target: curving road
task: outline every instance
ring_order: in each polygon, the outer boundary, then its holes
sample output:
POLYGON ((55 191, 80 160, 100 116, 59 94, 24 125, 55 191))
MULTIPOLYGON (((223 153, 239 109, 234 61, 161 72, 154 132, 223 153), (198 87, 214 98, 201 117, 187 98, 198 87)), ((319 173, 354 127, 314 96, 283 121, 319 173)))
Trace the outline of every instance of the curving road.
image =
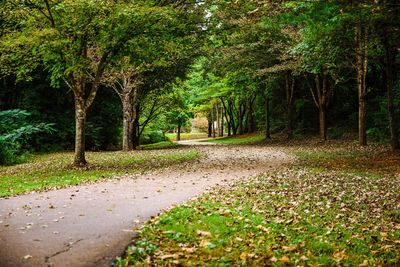
POLYGON ((205 191, 210 187, 223 184, 239 178, 255 175, 270 167, 286 163, 292 160, 291 156, 273 148, 242 146, 224 146, 185 140, 182 144, 194 146, 202 152, 202 157, 196 162, 181 164, 139 175, 128 176, 89 185, 78 186, 41 193, 34 193, 0 200, 0 266, 110 266, 115 257, 121 255, 135 236, 134 228, 143 224, 145 220, 161 212, 172 205, 181 203, 205 191))

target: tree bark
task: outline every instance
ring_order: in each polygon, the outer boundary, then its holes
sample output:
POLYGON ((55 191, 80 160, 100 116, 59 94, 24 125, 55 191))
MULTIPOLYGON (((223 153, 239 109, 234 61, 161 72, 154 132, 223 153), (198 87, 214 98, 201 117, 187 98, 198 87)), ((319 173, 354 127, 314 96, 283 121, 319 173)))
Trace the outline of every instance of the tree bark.
POLYGON ((394 54, 388 40, 388 33, 386 29, 384 31, 384 37, 383 41, 385 53, 385 59, 384 61, 385 71, 384 75, 387 94, 388 110, 388 115, 390 134, 390 141, 392 150, 396 151, 400 149, 399 137, 399 133, 394 103, 394 92, 393 92, 395 76, 394 67, 394 54))
POLYGON ((230 119, 230 125, 232 130, 232 134, 235 135, 237 134, 237 129, 238 127, 236 123, 235 122, 234 108, 234 104, 232 99, 228 99, 228 112, 230 119))
POLYGON ((229 117, 229 113, 227 107, 227 105, 226 105, 224 100, 221 97, 221 102, 223 106, 223 115, 225 116, 225 120, 227 125, 227 132, 228 136, 231 136, 231 121, 230 123, 231 119, 229 117))
POLYGON ((220 131, 220 135, 218 136, 223 137, 224 135, 224 110, 223 106, 219 107, 221 108, 221 112, 220 110, 221 116, 220 131))
POLYGON ((271 137, 270 124, 270 102, 269 95, 267 94, 265 94, 265 137, 268 139, 272 138, 271 137))
POLYGON ((75 99, 75 119, 76 125, 75 142, 75 146, 74 165, 78 166, 82 166, 86 164, 87 162, 85 158, 85 129, 86 115, 86 111, 84 105, 84 101, 83 97, 80 97, 76 96, 75 99))
POLYGON ((367 66, 368 62, 367 57, 368 54, 367 49, 367 28, 359 22, 356 26, 355 31, 356 57, 357 83, 358 89, 359 111, 358 125, 359 129, 359 143, 362 147, 367 145, 366 124, 366 82, 367 66))
POLYGON ((333 87, 329 86, 328 79, 328 74, 326 70, 323 70, 322 77, 322 82, 320 74, 316 74, 314 78, 315 86, 315 93, 312 85, 311 87, 306 75, 305 79, 310 91, 315 104, 318 109, 319 113, 319 133, 321 140, 326 141, 327 139, 327 129, 326 118, 327 108, 329 105, 330 100, 333 93, 333 87))
POLYGON ((123 110, 123 141, 123 148, 122 146, 123 151, 129 151, 133 149, 132 135, 133 121, 133 108, 131 98, 129 95, 125 95, 122 102, 123 110))
POLYGON ((244 134, 243 119, 244 121, 245 111, 245 107, 246 109, 245 105, 241 104, 239 100, 238 115, 238 120, 239 134, 242 135, 244 134))
POLYGON ((214 138, 216 137, 215 128, 215 124, 214 109, 214 104, 211 109, 211 113, 212 129, 212 137, 214 138))
MULTIPOLYGON (((79 166, 83 166, 87 164, 85 157, 85 125, 87 112, 96 97, 99 85, 111 51, 108 51, 103 54, 96 68, 93 81, 91 84, 89 92, 87 92, 87 85, 86 74, 82 73, 82 72, 75 75, 71 75, 68 83, 67 84, 74 93, 75 107, 75 122, 76 120, 75 146, 74 165, 79 166)), ((87 46, 87 41, 84 37, 81 41, 81 46, 78 55, 84 58, 87 58, 88 49, 87 46)))
POLYGON ((321 107, 320 109, 319 107, 319 128, 320 136, 321 140, 326 141, 327 139, 327 134, 326 129, 327 131, 326 122, 326 111, 325 107, 321 107))
POLYGON ((177 141, 180 141, 181 139, 181 124, 178 124, 177 131, 177 141))
POLYGON ((138 103, 137 103, 134 105, 133 112, 134 110, 133 114, 132 131, 131 129, 132 135, 132 147, 135 151, 137 148, 140 144, 139 126, 140 112, 140 107, 138 103))
POLYGON ((209 119, 208 124, 208 137, 211 138, 212 136, 212 123, 209 119))
POLYGON ((255 132, 254 121, 253 110, 253 106, 255 99, 255 97, 250 97, 248 103, 247 119, 248 125, 248 133, 253 133, 255 132))
POLYGON ((219 112, 220 114, 219 110, 218 99, 217 99, 215 104, 216 118, 217 127, 216 131, 218 134, 219 137, 220 135, 220 125, 219 114, 220 116, 219 112))
POLYGON ((294 91, 295 81, 293 75, 289 74, 288 72, 285 76, 285 90, 286 98, 287 118, 287 138, 292 140, 293 136, 293 124, 294 126, 293 117, 293 101, 294 91))

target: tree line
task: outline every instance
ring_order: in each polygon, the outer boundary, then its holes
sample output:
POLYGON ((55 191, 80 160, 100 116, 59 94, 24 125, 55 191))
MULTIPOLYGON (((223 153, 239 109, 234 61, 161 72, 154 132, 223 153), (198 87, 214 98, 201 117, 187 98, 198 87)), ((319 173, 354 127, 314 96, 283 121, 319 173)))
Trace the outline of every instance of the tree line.
MULTIPOLYGON (((74 137, 74 165, 86 165, 85 149, 118 147, 120 135, 123 150, 128 151, 136 148, 147 128, 164 131, 173 125, 180 132, 192 114, 201 114, 208 119, 208 135, 212 137, 250 133, 263 130, 267 139, 275 132, 285 132, 289 139, 296 135, 318 133, 322 140, 338 137, 357 130, 359 145, 367 145, 367 137, 380 141, 389 140, 393 150, 399 150, 400 83, 399 79, 400 49, 400 6, 395 0, 363 1, 261 1, 189 0, 179 1, 161 0, 141 1, 5 0, 0 3, 0 61, 1 85, 0 100, 1 110, 26 108, 38 122, 46 122, 46 132, 52 128, 58 133, 52 137, 35 137, 34 146, 40 147, 47 143, 61 143, 61 149, 71 148, 70 137, 74 137)), ((9 114, 28 114, 17 111, 9 114)))
POLYGON ((367 145, 367 136, 389 136, 391 146, 394 151, 399 149, 399 83, 400 44, 399 40, 400 6, 396 1, 215 1, 211 7, 213 28, 209 45, 208 58, 198 63, 204 66, 196 71, 203 72, 203 93, 198 99, 201 108, 211 121, 220 108, 220 123, 225 119, 228 135, 237 133, 252 132, 256 129, 255 123, 264 130, 268 139, 271 134, 271 126, 283 130, 282 120, 286 121, 284 126, 288 139, 292 138, 295 131, 312 132, 316 127, 309 127, 306 116, 313 122, 317 116, 318 130, 321 140, 328 140, 328 127, 338 128, 341 123, 351 132, 353 126, 358 127, 358 139, 361 146, 367 145), (310 114, 313 108, 317 114, 310 114), (356 112, 357 120, 353 120, 356 112))
POLYGON ((1 50, 1 73, 5 76, 13 76, 16 81, 31 80, 33 75, 39 70, 43 70, 52 87, 67 87, 72 93, 74 101, 75 119, 75 165, 85 165, 85 128, 88 110, 94 102, 100 87, 109 87, 115 90, 120 99, 123 113, 123 150, 131 150, 137 143, 137 139, 141 132, 139 118, 146 108, 142 104, 153 101, 147 118, 142 127, 152 119, 157 111, 157 101, 149 99, 149 94, 155 96, 167 92, 178 77, 182 77, 201 46, 204 20, 204 5, 199 1, 100 1, 96 0, 86 1, 57 1, 43 0, 22 1, 6 1, 1 4, 2 15, 1 50))

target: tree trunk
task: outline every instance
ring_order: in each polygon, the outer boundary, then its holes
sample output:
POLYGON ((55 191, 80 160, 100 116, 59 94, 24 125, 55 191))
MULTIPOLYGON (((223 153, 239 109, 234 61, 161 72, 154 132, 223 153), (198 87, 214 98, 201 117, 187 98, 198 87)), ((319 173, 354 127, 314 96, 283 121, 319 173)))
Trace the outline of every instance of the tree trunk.
POLYGON ((320 107, 319 110, 319 131, 321 140, 327 141, 327 135, 326 128, 327 130, 326 123, 326 111, 325 107, 320 107))
POLYGON ((216 117, 217 128, 216 131, 218 134, 219 137, 220 135, 220 123, 219 114, 220 116, 219 112, 220 114, 219 109, 218 100, 217 100, 215 105, 216 117))
POLYGON ((389 43, 387 30, 385 28, 384 35, 384 39, 383 41, 385 49, 385 64, 384 62, 385 70, 384 76, 385 78, 385 82, 387 93, 388 110, 388 114, 390 134, 391 147, 394 152, 400 149, 399 138, 399 133, 398 129, 397 118, 394 105, 394 92, 393 92, 395 76, 394 67, 394 54, 391 47, 389 43))
POLYGON ((222 137, 224 136, 224 109, 221 105, 221 119, 220 128, 220 132, 219 136, 222 137))
MULTIPOLYGON (((223 105, 223 114, 224 114, 227 125, 227 128, 228 136, 231 136, 231 122, 232 118, 231 120, 229 113, 230 115, 228 108, 227 110, 227 104, 226 106, 225 102, 221 97, 221 102, 223 105)), ((228 107, 229 109, 229 100, 228 102, 228 107)))
MULTIPOLYGON (((75 102, 75 115, 76 125, 75 146, 74 165, 81 166, 87 164, 85 157, 85 127, 87 111, 92 104, 97 94, 98 88, 99 85, 110 54, 110 52, 106 52, 101 57, 96 67, 94 78, 91 84, 90 90, 87 91, 87 75, 83 72, 78 73, 71 76, 70 83, 67 83, 74 94, 75 102)), ((83 38, 81 44, 79 53, 83 58, 87 58, 88 48, 86 38, 83 38)))
POLYGON ((213 107, 211 109, 211 113, 212 129, 212 137, 215 138, 216 136, 215 131, 215 127, 214 112, 214 104, 213 107))
POLYGON ((137 104, 136 104, 133 110, 133 121, 131 130, 132 136, 132 147, 135 151, 137 148, 140 144, 139 128, 140 110, 140 106, 137 104))
POLYGON ((287 108, 287 114, 288 124, 287 139, 292 139, 293 137, 293 109, 292 105, 289 105, 287 108))
POLYGON ((238 116, 238 120, 239 134, 242 135, 244 134, 243 122, 244 116, 245 115, 243 109, 242 111, 242 106, 239 102, 238 116))
POLYGON ((287 138, 292 140, 293 136, 293 105, 294 85, 294 77, 288 73, 285 76, 285 88, 286 98, 287 118, 287 138), (291 76, 291 81, 289 80, 290 78, 291 76))
POLYGON ((253 133, 255 131, 254 126, 253 108, 253 99, 250 98, 249 100, 248 107, 247 118, 248 126, 248 133, 253 133))
POLYGON ((232 134, 235 135, 237 134, 237 129, 238 127, 235 121, 234 108, 234 101, 232 99, 228 99, 228 112, 230 119, 230 125, 232 130, 232 134))
POLYGON ((86 111, 84 105, 84 100, 83 98, 75 97, 75 115, 76 127, 75 142, 75 146, 74 165, 78 166, 82 166, 86 164, 87 163, 85 157, 85 129, 86 115, 86 111))
POLYGON ((328 74, 326 70, 323 70, 322 77, 322 85, 321 82, 321 74, 316 74, 314 78, 315 88, 308 82, 307 76, 306 75, 305 80, 310 90, 313 99, 315 104, 318 109, 319 113, 319 133, 322 141, 327 141, 327 131, 326 116, 327 108, 329 105, 333 92, 333 86, 330 86, 328 80, 328 74))
POLYGON ((132 135, 133 123, 132 125, 133 119, 133 110, 131 98, 127 95, 125 95, 122 102, 123 110, 123 133, 122 142, 123 140, 122 149, 124 151, 129 151, 133 149, 132 135))
POLYGON ((211 138, 212 136, 212 123, 209 119, 208 124, 208 137, 211 138))
POLYGON ((267 139, 269 139, 271 138, 270 125, 270 106, 269 104, 270 100, 268 95, 266 95, 265 98, 265 135, 267 139))
POLYGON ((181 139, 181 124, 178 124, 177 131, 177 141, 180 141, 181 139))
POLYGON ((356 54, 356 59, 357 81, 358 88, 359 108, 359 118, 358 122, 359 132, 359 144, 363 146, 367 145, 366 126, 366 85, 367 63, 367 31, 366 27, 359 22, 356 26, 355 32, 356 54))

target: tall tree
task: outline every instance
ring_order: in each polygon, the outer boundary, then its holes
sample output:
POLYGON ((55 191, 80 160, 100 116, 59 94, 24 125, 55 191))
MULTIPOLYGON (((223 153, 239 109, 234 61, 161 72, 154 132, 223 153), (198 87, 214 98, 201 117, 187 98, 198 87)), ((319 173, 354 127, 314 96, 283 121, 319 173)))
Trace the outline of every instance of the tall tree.
MULTIPOLYGON (((26 52, 17 44, 22 43, 26 44, 23 48, 29 47, 45 65, 51 76, 53 85, 57 85, 63 80, 74 94, 76 128, 74 165, 86 165, 85 152, 85 140, 84 135, 87 113, 95 98, 105 70, 109 65, 111 61, 123 56, 131 46, 135 46, 138 38, 151 38, 158 28, 166 29, 172 24, 177 25, 179 8, 175 8, 175 3, 163 2, 121 2, 93 0, 61 1, 54 2, 47 0, 42 1, 19 1, 16 7, 27 10, 23 28, 9 33, 3 44, 13 45, 18 54, 26 52)), ((19 72, 26 72, 26 65, 30 63, 21 61, 19 72)))

